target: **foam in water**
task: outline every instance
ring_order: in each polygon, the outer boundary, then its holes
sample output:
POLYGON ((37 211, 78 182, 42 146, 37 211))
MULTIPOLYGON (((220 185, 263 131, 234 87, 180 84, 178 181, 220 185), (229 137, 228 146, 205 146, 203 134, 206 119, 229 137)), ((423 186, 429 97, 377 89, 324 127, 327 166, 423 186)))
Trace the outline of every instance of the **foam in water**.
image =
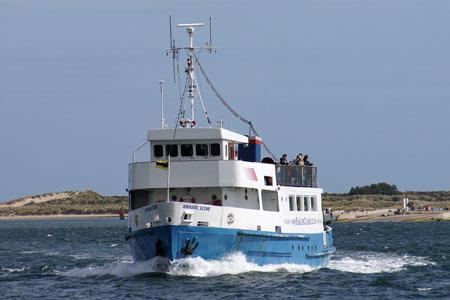
POLYGON ((247 261, 245 256, 241 253, 235 253, 218 260, 205 260, 199 257, 179 260, 174 261, 170 267, 168 273, 174 275, 182 275, 203 277, 212 276, 216 276, 226 274, 236 274, 250 272, 275 272, 284 271, 296 273, 310 272, 314 269, 305 265, 286 264, 276 265, 267 265, 261 266, 247 261))
POLYGON ((91 266, 84 268, 75 268, 65 272, 58 272, 59 275, 71 277, 80 277, 103 276, 131 277, 149 273, 162 272, 167 269, 167 265, 168 260, 160 257, 155 258, 144 262, 136 263, 132 263, 125 261, 111 263, 101 266, 91 266))
POLYGON ((356 252, 348 255, 344 255, 331 260, 328 267, 337 270, 345 272, 366 274, 387 272, 388 273, 401 271, 410 266, 421 266, 433 264, 434 263, 428 261, 424 258, 405 255, 402 256, 393 254, 386 253, 364 252, 356 252))
POLYGON ((171 263, 165 258, 157 257, 147 261, 134 263, 122 261, 108 264, 101 266, 91 266, 84 268, 77 268, 64 272, 58 272, 59 275, 73 277, 107 276, 128 277, 132 277, 150 273, 163 273, 178 276, 191 276, 200 277, 217 276, 225 274, 236 274, 250 272, 282 272, 303 273, 311 271, 315 269, 305 265, 286 264, 278 265, 267 265, 261 266, 247 261, 245 256, 241 253, 236 253, 219 260, 205 260, 199 257, 182 259, 176 260, 171 263))
POLYGON ((20 268, 3 268, 2 266, 2 271, 6 271, 10 273, 22 272, 26 269, 24 267, 20 268))

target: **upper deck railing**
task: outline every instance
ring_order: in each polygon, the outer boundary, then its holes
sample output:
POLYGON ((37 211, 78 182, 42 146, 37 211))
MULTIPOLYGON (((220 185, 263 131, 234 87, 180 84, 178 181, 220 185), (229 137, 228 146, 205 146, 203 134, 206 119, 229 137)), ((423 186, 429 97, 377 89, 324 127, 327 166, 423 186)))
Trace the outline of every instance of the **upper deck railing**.
POLYGON ((306 187, 312 187, 317 188, 317 167, 298 166, 296 165, 291 166, 287 165, 277 165, 276 168, 277 184, 285 186, 306 187))

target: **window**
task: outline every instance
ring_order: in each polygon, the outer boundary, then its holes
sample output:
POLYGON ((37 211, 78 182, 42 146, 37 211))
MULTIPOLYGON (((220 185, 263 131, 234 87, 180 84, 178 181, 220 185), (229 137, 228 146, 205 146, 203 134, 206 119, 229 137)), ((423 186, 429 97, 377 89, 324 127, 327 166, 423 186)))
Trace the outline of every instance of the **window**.
POLYGON ((228 158, 229 160, 233 160, 237 159, 237 147, 235 147, 235 143, 230 142, 228 145, 228 158))
POLYGON ((268 176, 264 176, 264 179, 265 185, 270 186, 274 185, 273 184, 272 177, 268 176))
POLYGON ((196 147, 196 155, 199 156, 208 156, 208 145, 206 144, 197 144, 196 147))
POLYGON ((185 156, 183 157, 189 156, 193 156, 193 145, 191 144, 181 144, 181 156, 185 156))
POLYGON ((130 191, 131 209, 132 210, 134 210, 145 206, 152 202, 152 193, 151 191, 141 190, 137 190, 133 191, 130 191))
POLYGON ((315 211, 317 210, 316 203, 316 196, 311 196, 311 211, 315 211))
POLYGON ((220 156, 220 144, 216 143, 212 143, 214 144, 211 144, 211 155, 214 156, 220 156))
POLYGON ((262 198, 263 210, 268 211, 279 211, 277 196, 277 192, 275 191, 264 190, 260 193, 262 194, 262 198))
POLYGON ((177 157, 178 155, 178 145, 173 145, 173 144, 171 145, 166 145, 166 156, 170 155, 172 157, 177 157))
POLYGON ((303 209, 304 211, 308 211, 309 209, 308 197, 306 196, 304 196, 303 199, 304 199, 303 204, 304 202, 303 209))
POLYGON ((295 211, 295 207, 294 196, 289 196, 289 207, 290 211, 295 211))
POLYGON ((301 207, 302 203, 302 198, 301 196, 297 196, 296 199, 297 211, 302 211, 303 209, 302 205, 301 207))
POLYGON ((157 157, 162 157, 163 155, 163 146, 161 145, 155 145, 153 149, 154 149, 154 156, 157 157))

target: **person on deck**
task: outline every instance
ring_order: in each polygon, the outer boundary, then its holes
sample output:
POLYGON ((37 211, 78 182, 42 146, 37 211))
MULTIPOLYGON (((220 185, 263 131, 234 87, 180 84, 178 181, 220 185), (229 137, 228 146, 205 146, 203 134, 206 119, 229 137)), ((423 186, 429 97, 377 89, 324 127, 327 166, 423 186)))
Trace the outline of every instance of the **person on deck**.
POLYGON ((308 155, 305 155, 304 159, 303 162, 304 160, 304 165, 307 166, 314 166, 314 164, 309 161, 309 159, 308 155))
POLYGON ((305 165, 304 162, 302 153, 300 153, 297 157, 296 162, 295 164, 300 166, 304 166, 305 165))
POLYGON ((280 164, 283 165, 287 165, 288 163, 287 158, 287 154, 283 154, 283 155, 280 159, 280 164))

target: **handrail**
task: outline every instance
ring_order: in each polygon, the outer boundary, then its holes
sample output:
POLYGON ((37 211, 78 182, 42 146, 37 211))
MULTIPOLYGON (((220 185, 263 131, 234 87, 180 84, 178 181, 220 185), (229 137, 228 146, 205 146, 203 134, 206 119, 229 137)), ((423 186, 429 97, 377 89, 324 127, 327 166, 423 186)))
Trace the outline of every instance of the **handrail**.
POLYGON ((137 148, 133 151, 132 158, 132 163, 135 163, 136 162, 135 157, 135 153, 141 148, 149 142, 148 140, 142 144, 137 148))
POLYGON ((312 166, 282 165, 276 165, 277 184, 280 185, 285 186, 308 187, 312 187, 317 188, 317 167, 312 166))

